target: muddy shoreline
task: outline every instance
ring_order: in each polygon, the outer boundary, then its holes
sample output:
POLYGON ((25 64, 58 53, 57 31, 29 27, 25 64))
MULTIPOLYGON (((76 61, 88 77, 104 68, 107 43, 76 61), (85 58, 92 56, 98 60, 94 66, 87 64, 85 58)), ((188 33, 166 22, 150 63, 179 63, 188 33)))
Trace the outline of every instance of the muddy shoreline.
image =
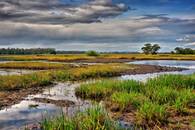
POLYGON ((5 109, 3 108, 8 108, 13 105, 18 103, 23 100, 23 99, 29 95, 38 94, 43 92, 44 88, 48 87, 52 87, 54 84, 52 85, 39 87, 35 87, 18 90, 12 91, 4 91, 2 92, 6 94, 4 94, 0 95, 0 110, 5 109))
MULTIPOLYGON (((51 85, 49 86, 39 87, 35 87, 24 89, 13 91, 2 91, 0 92, 4 94, 0 94, 0 110, 6 108, 7 108, 13 105, 18 103, 22 100, 29 95, 34 94, 42 93, 44 88, 48 87, 52 87, 51 85)), ((112 76, 116 76, 129 75, 141 74, 154 73, 163 72, 180 71, 185 70, 187 69, 172 67, 167 67, 151 65, 135 65, 138 67, 135 69, 128 70, 124 72, 120 72, 115 75, 112 76)))

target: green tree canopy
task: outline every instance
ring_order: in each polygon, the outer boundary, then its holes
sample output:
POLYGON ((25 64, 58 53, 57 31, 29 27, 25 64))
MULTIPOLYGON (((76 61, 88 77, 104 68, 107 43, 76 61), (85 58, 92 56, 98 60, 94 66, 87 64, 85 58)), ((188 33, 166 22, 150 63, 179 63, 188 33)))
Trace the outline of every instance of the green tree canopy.
POLYGON ((161 47, 157 44, 152 45, 151 43, 148 43, 144 45, 145 46, 141 48, 144 54, 157 54, 157 53, 160 49, 161 47))

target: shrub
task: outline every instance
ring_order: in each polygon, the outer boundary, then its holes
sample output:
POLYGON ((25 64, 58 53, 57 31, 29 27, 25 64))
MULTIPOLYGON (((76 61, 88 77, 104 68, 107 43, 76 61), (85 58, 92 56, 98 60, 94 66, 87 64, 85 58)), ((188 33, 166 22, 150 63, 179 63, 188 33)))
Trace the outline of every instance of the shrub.
POLYGON ((99 56, 99 53, 95 51, 91 50, 91 51, 86 52, 87 56, 99 56))

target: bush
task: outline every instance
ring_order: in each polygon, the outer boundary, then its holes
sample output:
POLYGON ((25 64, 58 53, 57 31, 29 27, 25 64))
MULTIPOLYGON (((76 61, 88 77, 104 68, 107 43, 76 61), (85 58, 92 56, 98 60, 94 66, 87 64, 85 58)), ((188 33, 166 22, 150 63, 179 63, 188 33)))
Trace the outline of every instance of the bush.
POLYGON ((99 53, 95 51, 91 50, 93 51, 90 51, 86 52, 87 56, 99 56, 99 53))

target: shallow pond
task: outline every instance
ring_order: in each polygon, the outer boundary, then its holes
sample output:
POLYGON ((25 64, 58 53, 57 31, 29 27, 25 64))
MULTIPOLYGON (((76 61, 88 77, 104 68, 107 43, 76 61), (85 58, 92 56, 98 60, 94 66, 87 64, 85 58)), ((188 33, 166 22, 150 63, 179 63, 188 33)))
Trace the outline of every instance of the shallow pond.
MULTIPOLYGON (((79 86, 79 84, 59 83, 57 83, 57 84, 50 88, 46 88, 42 94, 30 95, 18 104, 14 105, 9 108, 1 110, 0 113, 0 129, 3 130, 13 130, 26 127, 24 126, 26 125, 33 124, 39 122, 44 117, 50 115, 48 116, 56 115, 56 113, 61 113, 62 111, 67 114, 70 115, 74 114, 75 112, 79 110, 83 110, 91 106, 91 103, 88 101, 84 101, 76 97, 74 92, 75 88, 79 86), (65 107, 63 107, 48 103, 43 103, 36 101, 34 101, 34 98, 42 98, 54 100, 66 100, 76 102, 74 103, 76 104, 65 107)), ((156 61, 150 60, 152 61, 141 61, 129 62, 132 64, 142 64, 157 65, 175 67, 181 67, 190 69, 178 72, 172 72, 154 73, 148 74, 128 75, 124 75, 118 78, 124 80, 129 79, 133 79, 142 81, 146 81, 149 77, 150 78, 163 74, 191 74, 195 72, 195 61, 178 61, 162 60, 156 61)), ((125 122, 120 122, 124 124, 121 125, 125 125, 125 122)))

